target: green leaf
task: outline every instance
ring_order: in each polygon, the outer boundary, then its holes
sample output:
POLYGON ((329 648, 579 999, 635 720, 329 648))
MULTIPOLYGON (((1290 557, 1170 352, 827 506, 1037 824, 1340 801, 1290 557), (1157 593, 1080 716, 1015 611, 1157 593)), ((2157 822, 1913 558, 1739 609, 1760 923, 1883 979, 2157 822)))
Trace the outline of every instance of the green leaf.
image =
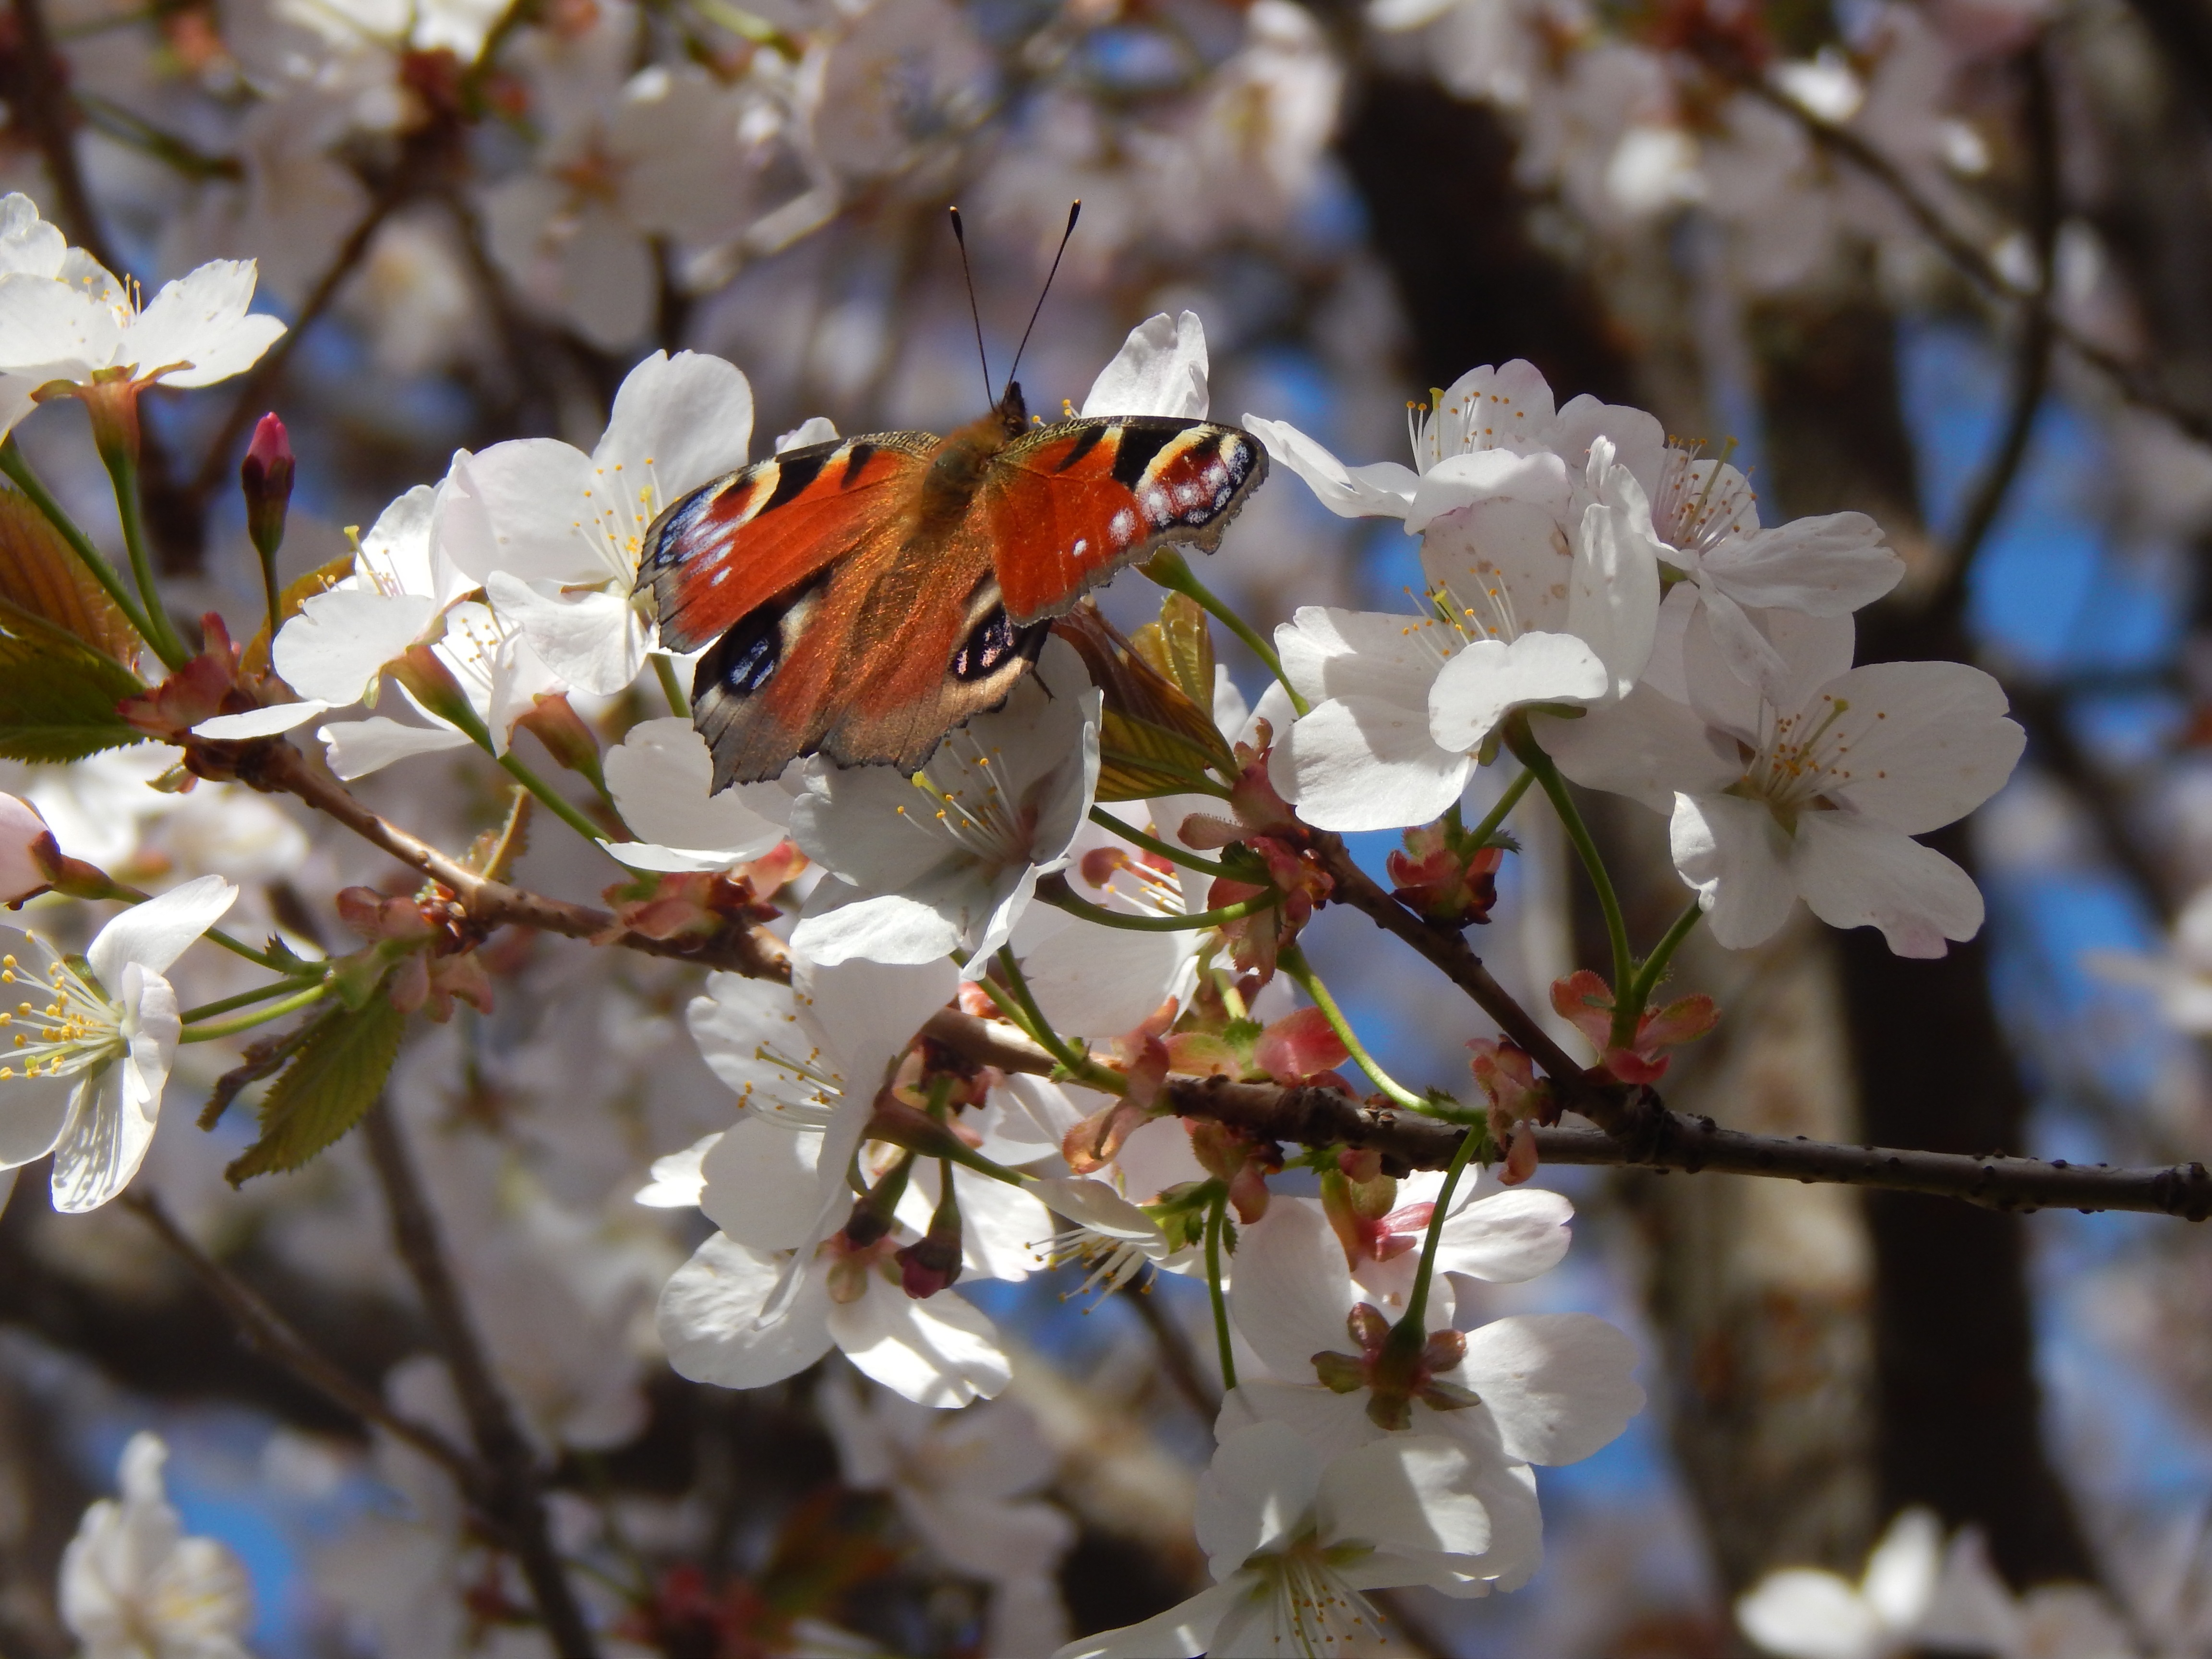
POLYGON ((116 703, 144 690, 135 677, 116 662, 95 650, 56 634, 24 632, 0 635, 0 757, 33 763, 68 763, 102 750, 145 741, 146 734, 130 726, 117 712, 116 703))
POLYGON ((292 1062, 267 1092, 259 1112, 260 1137, 224 1170, 226 1178, 235 1187, 252 1176, 298 1169, 346 1133, 376 1101, 395 1060, 406 1018, 386 996, 375 996, 359 1010, 342 1009, 318 1023, 292 1062))

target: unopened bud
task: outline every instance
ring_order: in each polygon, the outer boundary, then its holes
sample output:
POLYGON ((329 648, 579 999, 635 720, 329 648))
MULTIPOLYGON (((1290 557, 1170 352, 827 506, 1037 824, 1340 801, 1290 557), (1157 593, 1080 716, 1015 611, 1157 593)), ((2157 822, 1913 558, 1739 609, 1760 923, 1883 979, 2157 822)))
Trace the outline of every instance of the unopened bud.
POLYGON ((895 1224, 895 1212, 907 1186, 915 1154, 906 1151, 872 1188, 857 1200, 842 1234, 847 1248, 862 1251, 888 1236, 895 1224))
POLYGON ((532 709, 514 720, 514 727, 529 732, 538 738, 553 759, 564 769, 580 775, 599 788, 605 789, 598 738, 572 708, 565 692, 537 693, 532 709))
POLYGON ((41 845, 53 848, 53 856, 59 857, 44 819, 33 805, 12 795, 0 794, 0 903, 15 905, 47 888, 52 881, 40 854, 41 845))
POLYGON ((944 1169, 942 1194, 924 1238, 896 1253, 901 1268, 902 1290, 913 1299, 923 1299, 951 1286, 960 1277, 963 1254, 962 1222, 951 1170, 944 1169))
POLYGON ((430 643, 416 643, 389 665, 385 672, 401 684, 425 711, 474 737, 486 729, 460 684, 430 643))
POLYGON ((264 561, 273 560, 284 538, 287 510, 293 485, 295 461, 284 424, 273 411, 261 417, 240 467, 240 483, 245 499, 249 537, 264 561))

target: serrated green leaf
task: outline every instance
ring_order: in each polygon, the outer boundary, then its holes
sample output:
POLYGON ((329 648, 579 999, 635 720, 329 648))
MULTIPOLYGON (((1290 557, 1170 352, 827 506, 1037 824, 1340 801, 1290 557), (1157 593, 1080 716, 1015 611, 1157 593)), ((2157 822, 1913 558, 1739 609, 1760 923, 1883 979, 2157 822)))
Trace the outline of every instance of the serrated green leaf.
POLYGON ((53 633, 0 634, 0 757, 34 763, 61 763, 146 740, 144 736, 117 714, 116 703, 144 690, 127 669, 95 650, 53 633))
POLYGON ((1102 802, 1126 801, 1183 793, 1210 782, 1206 768, 1215 758, 1209 750, 1180 732, 1108 707, 1102 718, 1100 730, 1101 767, 1096 799, 1102 802))
POLYGON ((225 1170, 225 1178, 236 1186, 252 1176, 298 1169, 347 1133, 375 1102, 395 1061, 406 1018, 386 996, 376 996, 360 1009, 342 1009, 320 1022, 264 1097, 259 1112, 259 1138, 225 1170))

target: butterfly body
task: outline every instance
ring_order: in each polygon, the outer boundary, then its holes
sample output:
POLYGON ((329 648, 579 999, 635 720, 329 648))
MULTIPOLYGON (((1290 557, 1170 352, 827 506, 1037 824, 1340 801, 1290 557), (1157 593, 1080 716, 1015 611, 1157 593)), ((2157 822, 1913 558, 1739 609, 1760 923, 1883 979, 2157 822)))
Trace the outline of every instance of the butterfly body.
POLYGON ((951 727, 1002 702, 1042 647, 1050 621, 1125 564, 1170 540, 1211 549, 1267 468, 1264 451, 1241 428, 1170 417, 1087 418, 1032 428, 1014 386, 994 411, 942 438, 919 431, 877 434, 794 449, 714 481, 668 507, 647 531, 638 585, 653 592, 663 645, 681 653, 708 647, 694 675, 693 717, 714 756, 714 788, 777 776, 793 757, 819 752, 842 764, 883 763, 918 770, 951 727))

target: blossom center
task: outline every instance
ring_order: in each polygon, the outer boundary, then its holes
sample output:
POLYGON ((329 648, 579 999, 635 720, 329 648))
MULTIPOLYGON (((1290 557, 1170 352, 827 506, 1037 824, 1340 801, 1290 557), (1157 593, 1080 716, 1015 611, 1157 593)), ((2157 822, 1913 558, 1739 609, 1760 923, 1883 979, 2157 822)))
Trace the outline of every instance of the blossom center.
POLYGON ((1763 802, 1786 830, 1794 830, 1797 816, 1806 810, 1835 810, 1836 805, 1826 792, 1852 776, 1847 763, 1851 748, 1851 733, 1838 724, 1851 705, 1824 691, 1814 706, 1789 715, 1768 708, 1762 710, 1762 742, 1748 757, 1745 777, 1728 793, 1763 802))
POLYGON ((900 816, 927 829, 933 826, 984 866, 1000 870, 1029 863, 1039 814, 1034 804, 1015 802, 1012 780, 1000 749, 986 747, 967 731, 958 731, 946 738, 939 760, 913 778, 916 787, 938 803, 923 816, 899 807, 900 816))
MULTIPOLYGON (((57 956, 35 935, 26 936, 49 957, 45 975, 49 994, 47 1001, 22 1000, 12 1011, 0 1012, 0 1028, 6 1028, 9 1063, 0 1065, 0 1079, 64 1076, 106 1065, 125 1052, 127 1010, 110 998, 88 972, 81 972, 57 956)), ((13 954, 0 957, 0 983, 29 985, 40 977, 34 970, 25 970, 13 954)))
POLYGON ((610 581, 619 583, 625 592, 636 579, 645 532, 665 505, 653 457, 647 457, 637 471, 621 462, 592 467, 592 481, 584 489, 584 509, 574 526, 606 565, 610 581))
POLYGON ((1279 1551, 1258 1553, 1247 1560, 1244 1569, 1255 1576, 1255 1596, 1273 1602, 1290 1652, 1309 1656, 1388 1655, 1402 1651, 1379 1612, 1361 1593, 1345 1582, 1337 1568, 1369 1551, 1357 1545, 1323 1548, 1310 1530, 1279 1551))
POLYGON ((1511 398, 1490 391, 1446 404, 1443 390, 1432 390, 1430 401, 1407 404, 1409 434, 1416 471, 1424 474, 1447 457, 1510 447, 1528 435, 1528 412, 1511 398))
POLYGON ((1744 477, 1721 459, 1699 460, 1689 451, 1672 447, 1667 451, 1659 484, 1650 504, 1654 526, 1662 539, 1680 551, 1700 556, 1729 541, 1758 532, 1756 497, 1744 477))

